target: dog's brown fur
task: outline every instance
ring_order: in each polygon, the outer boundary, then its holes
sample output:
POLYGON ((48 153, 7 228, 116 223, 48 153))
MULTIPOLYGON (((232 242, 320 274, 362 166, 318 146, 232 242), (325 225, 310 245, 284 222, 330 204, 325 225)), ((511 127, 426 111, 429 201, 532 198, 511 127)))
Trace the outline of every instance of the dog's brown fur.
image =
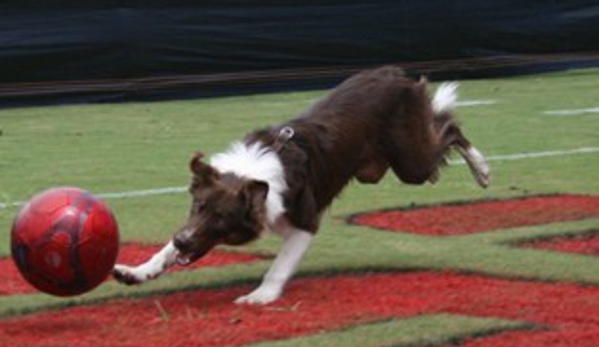
POLYGON ((281 248, 258 288, 234 301, 241 304, 267 304, 278 298, 306 252, 319 226, 322 213, 353 178, 363 183, 377 183, 390 168, 400 181, 411 184, 421 184, 428 180, 434 182, 449 150, 454 147, 464 157, 479 184, 487 186, 489 169, 484 158, 463 135, 450 112, 456 98, 454 85, 444 85, 431 100, 426 89, 426 81, 411 81, 397 67, 384 67, 357 74, 336 87, 331 93, 299 117, 278 126, 255 131, 246 136, 242 144, 213 158, 212 166, 203 162, 201 154, 197 154, 189 164, 193 175, 190 191, 193 201, 188 221, 167 245, 147 262, 135 267, 117 264, 113 270, 115 279, 127 284, 141 283, 157 277, 175 263, 187 264, 201 257, 218 244, 240 245, 252 241, 268 228, 284 237, 281 248))
POLYGON ((316 231, 321 213, 353 178, 363 183, 377 183, 385 174, 390 167, 401 181, 411 184, 422 184, 435 175, 451 145, 470 146, 468 142, 461 133, 451 114, 433 115, 430 98, 427 92, 425 80, 415 82, 405 77, 401 69, 394 67, 385 67, 357 74, 337 87, 326 97, 296 119, 272 129, 267 129, 250 134, 245 140, 249 143, 259 141, 272 146, 280 129, 288 125, 295 130, 295 138, 285 145, 279 154, 285 168, 285 175, 290 188, 284 196, 288 219, 296 226, 305 230, 316 231))
MULTIPOLYGON (((277 151, 283 165, 288 189, 284 194, 285 216, 294 227, 315 233, 318 229, 321 213, 353 178, 363 183, 377 183, 390 168, 401 181, 410 184, 419 184, 436 179, 438 169, 452 145, 466 148, 471 146, 449 112, 434 115, 425 80, 414 81, 407 78, 401 69, 394 67, 385 67, 359 73, 339 85, 326 97, 297 118, 276 127, 259 130, 249 134, 244 141, 247 145, 258 142, 275 149, 277 136, 283 127, 291 127, 296 134, 277 151)), ((194 175, 191 191, 194 201, 189 221, 184 230, 198 230, 197 235, 175 236, 175 243, 180 250, 193 250, 202 255, 218 243, 239 244, 256 239, 264 227, 264 200, 269 187, 263 183, 250 181, 232 174, 221 174, 201 161, 201 156, 196 156, 190 164, 194 175)))

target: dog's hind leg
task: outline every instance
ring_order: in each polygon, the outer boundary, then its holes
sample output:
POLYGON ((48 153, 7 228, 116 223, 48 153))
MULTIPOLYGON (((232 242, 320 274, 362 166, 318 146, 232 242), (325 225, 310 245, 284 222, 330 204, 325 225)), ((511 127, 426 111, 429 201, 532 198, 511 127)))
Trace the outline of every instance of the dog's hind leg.
POLYGON ((490 180, 490 168, 485 158, 479 150, 475 148, 463 134, 459 126, 455 121, 452 114, 453 109, 457 100, 458 83, 443 83, 437 90, 432 100, 433 116, 433 123, 442 158, 450 148, 456 149, 464 159, 468 165, 473 176, 479 185, 486 188, 489 184, 490 180))
POLYGON ((289 227, 283 236, 284 238, 283 244, 268 272, 266 273, 260 286, 249 294, 238 298, 234 303, 241 304, 267 304, 272 302, 279 298, 283 292, 285 285, 293 275, 304 256, 310 244, 313 237, 312 233, 302 230, 289 227))
POLYGON ((463 134, 461 130, 449 114, 441 114, 435 116, 436 127, 440 129, 437 133, 440 139, 439 142, 444 153, 451 148, 456 149, 468 165, 473 176, 480 186, 486 188, 490 182, 490 168, 485 158, 479 150, 475 148, 463 134))
POLYGON ((484 157, 477 149, 473 147, 463 134, 452 113, 457 99, 457 83, 445 83, 440 86, 431 101, 426 90, 426 81, 423 80, 404 90, 402 102, 403 107, 391 118, 383 131, 383 141, 386 157, 393 171, 401 181, 411 184, 421 184, 427 181, 435 183, 439 174, 439 168, 444 165, 451 149, 456 149, 464 158, 478 184, 485 188, 489 183, 489 167, 484 157))
POLYGON ((444 152, 435 126, 433 109, 426 88, 426 82, 422 81, 417 83, 403 84, 400 90, 396 108, 386 113, 381 128, 380 137, 381 151, 394 173, 402 182, 410 184, 422 184, 436 177, 438 166, 442 163, 444 152))
POLYGON ((469 167, 473 176, 477 182, 480 186, 485 188, 489 186, 490 180, 490 169, 488 164, 485 158, 480 151, 479 151, 473 146, 470 145, 465 147, 459 146, 454 146, 460 154, 465 160, 469 167))
POLYGON ((117 281, 128 285, 139 284, 158 277, 170 267, 176 263, 176 257, 178 253, 172 241, 166 245, 147 262, 135 267, 119 264, 115 265, 112 271, 112 275, 117 281))

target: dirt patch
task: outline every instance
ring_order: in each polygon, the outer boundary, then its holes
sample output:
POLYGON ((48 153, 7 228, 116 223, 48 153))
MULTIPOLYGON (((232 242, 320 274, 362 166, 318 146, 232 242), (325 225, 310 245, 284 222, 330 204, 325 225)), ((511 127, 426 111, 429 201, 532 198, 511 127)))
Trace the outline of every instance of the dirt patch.
POLYGON ((41 347, 58 346, 160 346, 238 346, 250 343, 308 335, 382 320, 432 313, 451 313, 485 317, 497 317, 527 322, 544 329, 501 333, 476 342, 475 346, 595 346, 599 338, 599 288, 571 284, 537 283, 499 279, 453 273, 415 272, 401 274, 351 275, 328 278, 299 279, 291 283, 285 297, 274 305, 263 307, 236 306, 231 301, 252 288, 246 286, 219 290, 203 290, 135 300, 119 300, 100 305, 79 307, 4 320, 0 326, 0 340, 7 345, 20 346, 33 345, 41 347))
POLYGON ((555 222, 572 221, 599 216, 599 197, 578 195, 558 195, 554 196, 544 196, 492 201, 485 201, 460 204, 442 205, 387 211, 371 212, 355 216, 351 219, 353 223, 386 230, 440 236, 447 236, 458 235, 525 226, 546 224, 555 222))
MULTIPOLYGON (((27 294, 39 292, 23 279, 16 266, 11 258, 0 258, 0 272, 2 275, 2 281, 0 281, 0 296, 5 295, 27 294)), ((247 254, 223 252, 216 251, 209 254, 204 258, 197 262, 187 267, 183 267, 175 266, 168 271, 178 271, 194 269, 202 267, 221 266, 240 263, 244 263, 262 260, 259 256, 247 254)), ((121 247, 117 262, 127 264, 139 264, 147 260, 161 248, 161 245, 148 245, 128 244, 121 247)))

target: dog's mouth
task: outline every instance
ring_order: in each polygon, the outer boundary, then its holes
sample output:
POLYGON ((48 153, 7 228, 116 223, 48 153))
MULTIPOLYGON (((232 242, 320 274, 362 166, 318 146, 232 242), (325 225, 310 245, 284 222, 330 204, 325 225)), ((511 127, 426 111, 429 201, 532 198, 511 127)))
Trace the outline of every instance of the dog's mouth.
POLYGON ((183 253, 179 251, 176 257, 176 262, 177 264, 182 266, 186 266, 191 264, 203 256, 205 254, 195 253, 183 253))
POLYGON ((176 262, 177 264, 182 266, 186 266, 192 263, 193 261, 192 257, 193 258, 191 254, 183 254, 179 253, 176 257, 176 262))
POLYGON ((198 251, 183 251, 179 249, 178 250, 175 260, 178 265, 185 266, 189 265, 193 263, 201 258, 207 254, 210 249, 198 251))
POLYGON ((208 253, 216 244, 209 239, 202 238, 200 239, 194 239, 192 234, 185 230, 184 230, 174 235, 172 242, 176 251, 175 258, 174 260, 176 264, 184 266, 188 265, 196 261, 208 253))

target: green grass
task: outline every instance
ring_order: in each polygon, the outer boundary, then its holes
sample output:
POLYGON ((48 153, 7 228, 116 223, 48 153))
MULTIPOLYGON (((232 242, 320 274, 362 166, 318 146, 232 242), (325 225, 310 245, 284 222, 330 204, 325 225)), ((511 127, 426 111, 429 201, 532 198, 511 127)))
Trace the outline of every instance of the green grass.
MULTIPOLYGON (((0 110, 0 204, 27 200, 33 194, 49 187, 61 185, 79 186, 97 193, 184 186, 188 183, 187 163, 192 152, 200 149, 209 155, 219 151, 251 129, 283 121, 301 112, 315 99, 324 95, 325 91, 305 92, 181 101, 11 109, 0 110)), ((570 281, 599 284, 599 260, 593 257, 514 248, 510 242, 553 235, 581 233, 599 226, 599 219, 595 219, 444 238, 374 231, 368 228, 347 225, 344 218, 356 212, 414 204, 427 204, 482 198, 502 198, 529 194, 560 193, 599 194, 599 152, 566 156, 491 162, 493 178, 491 187, 485 190, 478 188, 464 165, 448 166, 437 184, 417 187, 402 185, 390 174, 377 186, 352 184, 325 215, 321 230, 300 271, 300 277, 315 274, 382 269, 447 269, 547 281, 570 281)), ((494 105, 458 108, 458 114, 466 134, 485 154, 496 155, 599 147, 599 114, 563 117, 543 115, 545 110, 598 107, 599 69, 570 72, 505 79, 464 81, 460 88, 461 100, 492 99, 498 101, 494 105)), ((266 261, 255 264, 172 274, 143 286, 131 288, 108 282, 91 293, 72 299, 59 299, 40 294, 0 298, 0 317, 105 300, 117 297, 138 296, 258 281, 270 263, 266 261)), ((107 201, 120 221, 122 241, 161 242, 168 239, 185 219, 189 198, 182 193, 107 201)), ((17 207, 0 209, 0 256, 8 256, 10 226, 17 207)), ((270 237, 241 250, 274 255, 279 241, 270 237)), ((410 338, 400 328, 392 337, 398 343, 429 340, 419 337, 410 338)), ((303 346, 301 340, 263 346, 303 346)), ((416 329, 415 337, 424 334, 432 328, 425 326, 416 329)), ((446 331, 436 341, 445 341, 456 334, 446 331)), ((365 329, 388 329, 384 326, 365 329)), ((462 331, 469 331, 464 322, 462 331)))
POLYGON ((368 324, 339 331, 324 333, 309 337, 250 345, 252 347, 353 347, 357 346, 368 347, 388 346, 401 347, 431 345, 438 345, 444 343, 456 343, 466 337, 475 336, 479 337, 499 331, 529 328, 528 324, 498 319, 482 318, 474 318, 465 316, 441 314, 424 315, 401 320, 393 320, 368 324))

